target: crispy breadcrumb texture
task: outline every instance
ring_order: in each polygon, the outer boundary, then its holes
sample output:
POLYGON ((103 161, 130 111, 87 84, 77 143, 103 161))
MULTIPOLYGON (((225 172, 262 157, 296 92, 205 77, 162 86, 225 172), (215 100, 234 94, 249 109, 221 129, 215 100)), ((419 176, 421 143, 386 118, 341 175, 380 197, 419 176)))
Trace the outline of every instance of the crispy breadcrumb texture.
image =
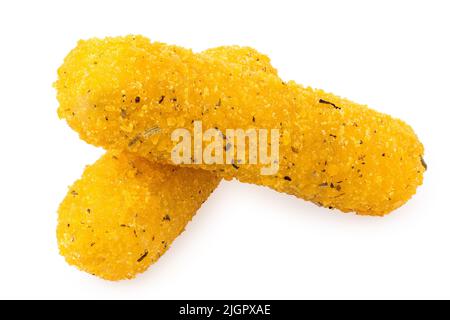
POLYGON ((71 186, 66 197, 60 206, 57 233, 60 252, 69 264, 89 273, 108 280, 130 279, 144 271, 164 254, 174 240, 185 228, 187 224, 218 184, 220 179, 213 173, 205 171, 150 163, 146 160, 132 154, 108 152, 94 164, 87 167, 81 179, 71 186))
POLYGON ((277 75, 277 70, 271 64, 270 58, 254 49, 249 47, 233 46, 222 46, 214 48, 208 49, 198 54, 205 57, 211 57, 214 59, 218 59, 228 63, 232 63, 246 71, 259 71, 264 72, 270 74, 277 75))
POLYGON ((171 164, 171 151, 174 145, 170 134, 177 128, 191 129, 193 121, 201 119, 204 129, 215 128, 223 133, 227 129, 279 129, 281 134, 279 170, 276 175, 264 176, 260 174, 262 165, 237 164, 229 165, 192 165, 204 169, 218 172, 226 179, 236 178, 243 182, 259 184, 311 201, 321 206, 368 215, 384 215, 404 204, 422 183, 425 167, 423 159, 424 149, 411 127, 402 121, 324 91, 301 86, 292 81, 284 82, 279 78, 267 59, 253 59, 235 48, 227 55, 228 47, 216 48, 216 53, 208 54, 208 50, 197 54, 188 49, 150 41, 141 35, 83 41, 68 55, 58 72, 59 78, 55 85, 58 92, 59 114, 86 142, 109 149, 127 150, 153 161, 171 164), (244 67, 250 62, 252 67, 244 67))

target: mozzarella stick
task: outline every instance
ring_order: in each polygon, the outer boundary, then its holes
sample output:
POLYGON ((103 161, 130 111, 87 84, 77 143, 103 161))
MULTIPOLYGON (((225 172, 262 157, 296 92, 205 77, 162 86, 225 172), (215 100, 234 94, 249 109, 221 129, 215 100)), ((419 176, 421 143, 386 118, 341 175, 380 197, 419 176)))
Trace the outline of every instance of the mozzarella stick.
POLYGON ((154 164, 140 157, 127 153, 116 153, 108 152, 94 164, 87 167, 82 177, 71 186, 66 197, 60 206, 57 230, 57 236, 60 252, 69 264, 89 273, 108 280, 130 279, 144 271, 162 256, 185 227, 221 180, 213 173, 208 171, 154 164))
POLYGON ((423 160, 424 149, 411 127, 402 121, 324 91, 301 86, 292 81, 283 82, 274 71, 263 66, 259 68, 243 68, 244 59, 233 60, 219 54, 196 53, 180 47, 150 41, 141 35, 83 41, 68 55, 58 72, 59 78, 55 85, 58 92, 59 114, 86 142, 112 150, 126 150, 155 162, 173 164, 173 151, 177 142, 171 138, 175 129, 184 128, 194 133, 193 124, 200 120, 204 129, 214 128, 223 135, 226 147, 229 142, 226 135, 227 129, 265 129, 279 131, 279 159, 270 163, 278 169, 273 174, 261 174, 267 163, 253 164, 239 157, 231 163, 206 163, 197 157, 194 149, 191 163, 183 161, 183 165, 216 172, 226 179, 236 178, 243 182, 267 186, 278 191, 294 195, 322 206, 365 215, 384 215, 401 206, 414 194, 421 183, 426 166, 423 160))

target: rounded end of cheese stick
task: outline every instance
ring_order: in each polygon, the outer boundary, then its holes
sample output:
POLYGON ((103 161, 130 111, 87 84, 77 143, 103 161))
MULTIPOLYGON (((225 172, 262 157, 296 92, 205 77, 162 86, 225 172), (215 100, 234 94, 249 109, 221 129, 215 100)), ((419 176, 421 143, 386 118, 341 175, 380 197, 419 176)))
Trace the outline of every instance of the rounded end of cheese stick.
POLYGON ((68 263, 86 272, 108 280, 130 279, 144 271, 161 257, 175 239, 184 229, 187 224, 218 184, 220 179, 213 174, 206 171, 153 164, 144 159, 125 153, 116 154, 108 152, 94 164, 87 167, 82 177, 71 186, 66 197, 60 206, 57 231, 57 235, 60 252, 68 263))

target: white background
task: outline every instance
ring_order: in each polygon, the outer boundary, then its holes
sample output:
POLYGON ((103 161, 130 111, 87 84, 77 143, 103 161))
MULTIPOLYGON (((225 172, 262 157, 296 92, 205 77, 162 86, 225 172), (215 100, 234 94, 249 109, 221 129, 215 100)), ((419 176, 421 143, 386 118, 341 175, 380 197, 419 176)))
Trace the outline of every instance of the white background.
POLYGON ((155 299, 178 298, 204 299, 227 298, 309 298, 450 298, 450 195, 449 154, 450 62, 450 7, 448 1, 188 1, 2 1, 0 5, 0 146, 0 298, 142 298, 155 299), (417 195, 403 207, 385 218, 360 217, 322 209, 294 197, 277 193, 266 188, 224 181, 182 235, 160 261, 135 280, 116 283, 106 282, 69 267, 58 253, 55 233, 57 208, 71 183, 80 176, 85 165, 95 161, 103 152, 86 144, 56 115, 57 103, 52 85, 59 65, 78 39, 129 34, 142 34, 154 40, 190 47, 197 51, 220 45, 249 45, 269 55, 282 78, 325 89, 403 119, 413 126, 424 144, 429 169, 417 195))

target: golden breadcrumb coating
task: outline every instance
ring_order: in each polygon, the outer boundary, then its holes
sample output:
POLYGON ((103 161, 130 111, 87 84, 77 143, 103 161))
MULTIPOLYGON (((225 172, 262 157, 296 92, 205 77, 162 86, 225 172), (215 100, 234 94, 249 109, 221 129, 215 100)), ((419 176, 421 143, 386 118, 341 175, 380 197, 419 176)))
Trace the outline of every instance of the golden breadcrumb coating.
POLYGON ((166 165, 153 164, 142 158, 128 153, 116 153, 108 152, 94 164, 87 167, 81 179, 74 183, 60 206, 57 233, 60 252, 70 264, 82 270, 108 280, 129 279, 144 271, 166 251, 218 184, 220 179, 213 173, 205 171, 166 165))
POLYGON ((404 204, 414 193, 422 181, 425 168, 423 160, 423 147, 410 126, 399 120, 321 90, 303 87, 292 81, 283 82, 274 71, 267 70, 268 60, 263 60, 261 68, 242 68, 245 58, 237 61, 215 54, 202 53, 196 54, 184 48, 153 42, 140 35, 83 41, 68 55, 58 72, 59 78, 55 85, 58 92, 59 114, 87 142, 107 149, 128 150, 156 162, 171 163, 171 154, 174 144, 170 134, 177 128, 192 129, 193 120, 201 120, 204 128, 216 128, 222 132, 228 129, 247 129, 254 128, 279 129, 281 133, 279 170, 276 175, 266 176, 260 174, 261 165, 242 164, 192 165, 200 168, 219 172, 223 177, 266 186, 316 203, 322 206, 371 215, 384 215, 404 204), (152 128, 158 128, 158 134, 148 134, 152 128))
POLYGON ((270 74, 277 75, 277 70, 271 65, 270 58, 254 49, 249 47, 231 46, 222 46, 219 47, 208 49, 200 53, 199 55, 209 57, 207 56, 217 59, 230 63, 237 64, 238 69, 240 66, 243 70, 250 71, 258 71, 265 72, 270 74))

